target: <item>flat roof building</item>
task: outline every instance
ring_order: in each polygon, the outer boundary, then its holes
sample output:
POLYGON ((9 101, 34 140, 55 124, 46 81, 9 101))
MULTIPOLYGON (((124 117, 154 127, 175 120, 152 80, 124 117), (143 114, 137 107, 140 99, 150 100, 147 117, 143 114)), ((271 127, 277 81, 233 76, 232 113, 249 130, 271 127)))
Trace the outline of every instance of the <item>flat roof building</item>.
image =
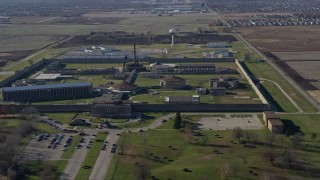
POLYGON ((224 87, 230 89, 234 89, 238 88, 239 82, 240 81, 236 78, 232 77, 220 77, 218 78, 210 78, 209 81, 209 86, 213 88, 224 87))
POLYGON ((180 73, 185 74, 193 74, 210 73, 215 73, 216 69, 215 65, 213 64, 180 64, 179 67, 180 73))
POLYGON ((195 95, 191 96, 170 96, 165 98, 165 102, 169 104, 200 104, 200 96, 198 95, 195 95))
POLYGON ((173 89, 181 89, 185 88, 186 84, 186 80, 183 78, 175 76, 168 76, 160 80, 160 87, 164 88, 173 89))
POLYGON ((5 101, 31 101, 48 100, 65 99, 72 98, 87 97, 91 95, 92 88, 92 84, 89 82, 78 82, 76 83, 53 84, 41 85, 26 86, 10 87, 6 87, 2 88, 1 92, 2 98, 5 101))

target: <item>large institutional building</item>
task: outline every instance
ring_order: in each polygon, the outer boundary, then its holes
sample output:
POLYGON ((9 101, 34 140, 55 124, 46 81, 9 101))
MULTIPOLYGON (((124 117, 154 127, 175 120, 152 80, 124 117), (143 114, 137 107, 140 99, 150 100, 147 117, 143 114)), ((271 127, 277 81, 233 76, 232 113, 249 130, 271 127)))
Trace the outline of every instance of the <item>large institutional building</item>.
POLYGON ((131 107, 132 101, 122 101, 123 93, 119 93, 117 94, 105 94, 101 97, 96 98, 93 103, 92 106, 92 116, 97 117, 117 118, 130 118, 132 114, 131 107))
POLYGON ((91 95, 92 88, 92 84, 89 82, 80 82, 76 83, 53 84, 43 85, 24 86, 10 87, 6 87, 2 88, 1 92, 2 98, 5 101, 37 101, 42 100, 61 99, 76 98, 83 97, 87 97, 91 95))
POLYGON ((175 76, 168 76, 160 80, 160 87, 170 89, 181 89, 185 87, 186 85, 186 80, 183 78, 182 78, 175 76))

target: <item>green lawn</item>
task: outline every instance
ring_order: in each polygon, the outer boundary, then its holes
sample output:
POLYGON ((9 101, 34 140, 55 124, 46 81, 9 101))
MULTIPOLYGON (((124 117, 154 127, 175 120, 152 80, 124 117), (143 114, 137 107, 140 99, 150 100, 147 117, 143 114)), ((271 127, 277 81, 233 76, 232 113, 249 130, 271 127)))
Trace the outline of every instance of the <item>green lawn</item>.
MULTIPOLYGON (((61 55, 65 53, 71 49, 67 48, 62 48, 60 49, 47 49, 40 53, 34 56, 33 56, 22 62, 20 62, 14 66, 13 66, 7 70, 13 71, 20 70, 21 70, 26 67, 30 65, 30 62, 34 63, 39 61, 43 59, 44 58, 53 58, 61 55)), ((7 64, 10 65, 10 64, 11 63, 7 64)))
POLYGON ((150 124, 155 120, 167 114, 168 113, 161 113, 145 112, 147 113, 143 113, 141 119, 143 120, 140 122, 129 122, 119 123, 115 123, 113 124, 119 128, 136 128, 148 126, 150 124))
MULTIPOLYGON (((172 129, 174 121, 170 120, 156 130, 144 132, 144 136, 134 133, 124 133, 121 137, 125 145, 124 155, 115 154, 113 158, 107 175, 106 180, 117 179, 122 180, 128 180, 135 179, 135 168, 137 163, 146 162, 151 170, 151 175, 158 179, 182 179, 191 180, 200 178, 209 179, 213 177, 216 179, 223 179, 220 174, 222 166, 227 163, 234 164, 238 167, 237 177, 231 175, 230 179, 261 179, 267 171, 281 179, 290 179, 294 178, 307 179, 315 178, 315 176, 311 176, 303 170, 297 171, 270 165, 270 163, 262 159, 262 153, 269 149, 269 145, 260 144, 253 148, 246 147, 238 144, 237 140, 231 137, 233 131, 199 131, 208 137, 208 142, 204 145, 202 136, 192 136, 188 145, 186 135, 182 132, 172 129), (191 171, 185 173, 184 167, 191 171)), ((303 148, 291 149, 295 159, 303 163, 307 162, 316 168, 320 169, 320 158, 317 148, 317 143, 306 140, 302 142, 303 148)), ((293 116, 295 123, 301 127, 303 132, 311 132, 315 129, 308 126, 317 125, 316 120, 319 120, 319 115, 315 116, 293 116)), ((291 137, 287 137, 283 135, 276 135, 275 145, 273 147, 273 151, 277 153, 277 157, 280 158, 282 153, 291 143, 291 137)), ((269 131, 268 129, 250 131, 257 134, 258 138, 258 142, 266 142, 265 140, 269 131)), ((288 115, 281 116, 282 119, 288 115)))
POLYGON ((288 112, 297 112, 297 110, 296 108, 287 98, 274 83, 266 81, 262 83, 263 86, 268 92, 276 101, 282 110, 288 112))
POLYGON ((97 68, 104 68, 119 67, 123 67, 123 64, 115 63, 94 63, 90 64, 89 60, 88 62, 82 61, 84 62, 80 64, 76 64, 70 63, 71 64, 66 64, 66 68, 84 69, 97 68))
POLYGON ((78 76, 78 79, 70 79, 62 82, 66 83, 77 82, 81 82, 86 81, 91 82, 94 87, 97 86, 101 85, 105 85, 109 82, 113 82, 115 84, 122 82, 122 80, 118 80, 107 77, 109 76, 101 75, 89 75, 85 76, 78 76))
MULTIPOLYGON (((56 129, 46 125, 42 123, 35 123, 37 130, 41 133, 57 133, 58 131, 56 129)), ((6 127, 14 127, 19 125, 22 121, 26 121, 27 120, 15 119, 8 119, 6 120, 7 122, 6 127)), ((0 121, 2 121, 1 119, 0 121)))
MULTIPOLYGON (((307 112, 315 112, 316 108, 311 105, 298 91, 294 88, 274 69, 267 63, 265 62, 257 63, 253 63, 247 62, 246 64, 249 69, 256 77, 261 78, 272 80, 278 83, 289 95, 298 105, 301 109, 307 112)), ((281 93, 277 93, 277 94, 273 96, 274 100, 279 101, 280 105, 282 100, 286 98, 280 96, 285 96, 281 93)), ((294 109, 288 107, 282 107, 285 111, 289 111, 294 109)))
MULTIPOLYGON (((98 133, 96 137, 96 139, 89 151, 84 161, 81 166, 81 168, 77 175, 76 179, 79 180, 88 180, 90 176, 91 172, 100 153, 103 142, 106 138, 107 134, 105 133, 98 133), (84 168, 86 166, 89 168, 84 168)), ((84 146, 83 148, 85 148, 84 146)))
POLYGON ((42 105, 58 104, 68 104, 66 105, 71 104, 91 104, 93 102, 94 98, 85 98, 81 99, 74 99, 64 100, 50 101, 34 102, 31 104, 42 105))
POLYGON ((40 163, 36 161, 28 161, 24 163, 23 164, 25 169, 28 170, 23 179, 30 180, 38 180, 42 179, 41 176, 41 174, 44 168, 45 167, 49 165, 53 166, 54 168, 52 179, 59 179, 61 173, 62 173, 66 166, 68 162, 67 160, 54 160, 52 161, 40 161, 40 163))
POLYGON ((74 117, 75 117, 76 113, 46 113, 46 116, 53 119, 54 120, 58 121, 64 124, 69 124, 74 117))
MULTIPOLYGON (((236 95, 219 96, 213 97, 209 95, 200 95, 200 101, 201 103, 212 104, 259 104, 262 102, 259 100, 254 100, 256 97, 257 99, 256 94, 249 91, 241 91, 235 90, 230 92, 237 92, 241 94, 240 96, 245 96, 250 98, 235 98, 236 95)), ((189 96, 196 95, 196 94, 195 90, 158 90, 156 91, 160 93, 156 95, 147 94, 143 94, 137 95, 132 98, 133 101, 146 102, 150 103, 151 104, 160 104, 164 103, 164 98, 168 96, 189 96)))
POLYGON ((282 114, 280 117, 283 120, 289 120, 293 122, 295 126, 297 126, 305 135, 306 139, 310 139, 312 133, 319 133, 319 127, 320 115, 301 115, 297 114, 287 115, 282 114))

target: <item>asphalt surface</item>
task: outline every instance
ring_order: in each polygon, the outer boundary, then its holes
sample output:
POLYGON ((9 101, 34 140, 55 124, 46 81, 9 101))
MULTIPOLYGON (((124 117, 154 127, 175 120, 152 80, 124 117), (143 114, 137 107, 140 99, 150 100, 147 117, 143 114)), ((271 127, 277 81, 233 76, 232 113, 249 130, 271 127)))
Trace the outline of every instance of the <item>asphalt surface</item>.
MULTIPOLYGON (((78 149, 76 148, 71 158, 72 159, 69 159, 68 163, 65 169, 61 175, 60 178, 60 180, 68 180, 75 179, 80 169, 82 164, 85 159, 89 149, 86 148, 86 144, 88 143, 90 136, 84 136, 85 140, 85 142, 81 144, 84 146, 78 149)), ((95 134, 98 132, 95 130, 84 130, 83 132, 90 135, 95 134)))

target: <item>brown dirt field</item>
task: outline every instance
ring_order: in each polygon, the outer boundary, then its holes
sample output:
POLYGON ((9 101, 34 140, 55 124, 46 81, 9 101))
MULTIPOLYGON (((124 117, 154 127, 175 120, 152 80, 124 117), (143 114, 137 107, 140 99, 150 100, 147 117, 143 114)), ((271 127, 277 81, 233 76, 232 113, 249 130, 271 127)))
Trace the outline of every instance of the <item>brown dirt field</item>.
POLYGON ((284 60, 292 61, 293 60, 305 61, 312 60, 320 60, 320 51, 304 51, 302 52, 272 52, 272 54, 273 54, 279 58, 279 59, 284 60))
POLYGON ((317 91, 307 91, 309 95, 315 99, 316 101, 320 103, 320 90, 315 90, 317 91))
POLYGON ((319 89, 320 89, 320 70, 319 72, 320 65, 320 61, 287 61, 286 63, 298 73, 307 81, 308 81, 313 85, 319 89))
POLYGON ((88 25, 101 24, 115 24, 127 18, 123 17, 114 17, 102 18, 80 17, 71 17, 69 18, 61 18, 55 22, 50 24, 84 24, 88 25))
POLYGON ((320 26, 298 26, 278 27, 272 26, 270 27, 240 27, 234 29, 238 32, 247 40, 258 49, 263 52, 269 52, 276 51, 274 52, 283 51, 320 51, 320 26))

